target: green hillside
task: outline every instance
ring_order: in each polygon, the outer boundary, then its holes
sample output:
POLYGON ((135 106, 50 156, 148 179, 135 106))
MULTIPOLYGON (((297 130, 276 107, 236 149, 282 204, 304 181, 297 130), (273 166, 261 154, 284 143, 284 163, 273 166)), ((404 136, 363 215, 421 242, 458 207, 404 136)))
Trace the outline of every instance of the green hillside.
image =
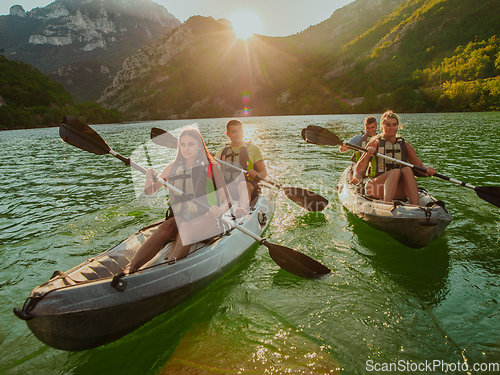
POLYGON ((64 89, 62 85, 53 81, 28 64, 22 62, 9 60, 3 56, 0 56, 0 96, 3 100, 0 106, 0 129, 27 128, 51 126, 57 126, 64 115, 70 115, 91 123, 120 122, 120 114, 115 110, 108 110, 95 103, 89 103, 75 104, 70 94, 64 89))
POLYGON ((337 60, 338 66, 323 66, 323 74, 330 69, 340 71, 324 83, 329 87, 342 87, 343 95, 347 97, 363 96, 368 100, 356 109, 360 111, 373 111, 391 107, 399 111, 461 111, 474 110, 478 111, 499 109, 492 102, 499 103, 494 90, 486 91, 498 84, 498 54, 498 41, 494 36, 500 36, 500 1, 488 0, 475 4, 465 0, 420 0, 405 2, 389 16, 380 20, 376 26, 344 46, 337 60), (457 59, 472 72, 476 66, 480 74, 441 74, 440 80, 429 80, 457 59), (490 98, 479 101, 469 95, 469 102, 463 98, 457 100, 458 95, 450 87, 465 89, 466 85, 471 90, 474 85, 484 86, 483 90, 477 89, 490 98), (488 63, 482 61, 477 55, 481 54, 488 59, 488 63), (488 79, 488 84, 476 81, 488 79), (460 82, 468 84, 460 86, 460 82))
POLYGON ((267 107, 268 98, 286 90, 289 81, 300 67, 300 60, 294 47, 283 38, 256 37, 247 44, 240 40, 236 40, 231 29, 211 18, 196 16, 190 18, 182 27, 163 36, 150 46, 142 50, 131 59, 145 61, 146 66, 133 67, 126 77, 117 80, 124 80, 124 85, 108 100, 113 108, 120 108, 126 120, 149 120, 169 118, 175 116, 192 118, 233 116, 234 112, 247 106, 257 107, 260 112, 275 110, 267 107), (177 36, 188 34, 190 39, 189 47, 179 52, 167 63, 162 63, 164 45, 168 45, 173 49, 184 42, 177 36))
POLYGON ((99 101, 112 108, 118 108, 127 120, 137 120, 233 116, 248 107, 253 115, 281 115, 379 112, 391 108, 399 112, 478 111, 499 110, 499 75, 500 1, 490 0, 472 4, 469 0, 383 0, 377 9, 369 1, 357 0, 334 13, 329 19, 298 34, 283 38, 257 36, 246 42, 236 39, 230 29, 211 18, 193 17, 180 27, 163 36, 131 58, 136 64, 122 74, 119 84, 99 101))
POLYGON ((69 91, 76 102, 95 101, 106 87, 112 83, 113 77, 121 68, 124 60, 142 47, 146 46, 166 32, 178 26, 180 22, 163 7, 150 0, 121 1, 107 0, 56 0, 47 6, 34 9, 26 13, 26 17, 11 15, 0 16, 0 53, 12 60, 22 61, 35 67, 55 81, 60 83, 69 91))

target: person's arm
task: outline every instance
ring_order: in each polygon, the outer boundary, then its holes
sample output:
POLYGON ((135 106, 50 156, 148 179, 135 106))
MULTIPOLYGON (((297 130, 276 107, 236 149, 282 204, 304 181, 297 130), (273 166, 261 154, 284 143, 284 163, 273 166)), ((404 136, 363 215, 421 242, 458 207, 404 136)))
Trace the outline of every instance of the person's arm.
POLYGON ((158 177, 158 172, 152 168, 149 168, 146 173, 146 180, 145 184, 144 191, 146 195, 152 195, 162 187, 165 186, 160 182, 155 180, 155 177, 166 180, 169 175, 172 168, 173 162, 170 162, 158 177))
MULTIPOLYGON (((362 136, 358 134, 358 135, 352 137, 347 143, 349 143, 353 145, 360 146, 362 141, 362 136)), ((349 149, 350 148, 346 145, 342 145, 340 146, 339 147, 339 151, 345 153, 343 152, 347 152, 349 149)))
POLYGON ((424 168, 428 171, 425 173, 430 176, 434 175, 436 172, 434 168, 432 167, 426 167, 419 159, 413 147, 407 142, 406 141, 406 146, 408 154, 408 161, 412 164, 418 167, 424 168))
POLYGON ((253 154, 250 156, 251 160, 255 160, 254 162, 253 169, 249 170, 247 174, 249 178, 255 178, 257 175, 262 178, 266 178, 267 176, 267 171, 264 159, 260 150, 257 146, 253 145, 250 146, 253 148, 252 151, 248 150, 249 154, 253 154))
POLYGON ((222 201, 220 206, 211 206, 207 214, 215 217, 219 217, 229 209, 229 202, 228 198, 225 194, 230 194, 226 186, 225 180, 222 173, 220 169, 217 165, 212 164, 212 170, 215 182, 217 189, 216 194, 220 195, 222 201))
POLYGON ((262 178, 266 178, 267 176, 267 171, 265 163, 264 159, 257 161, 254 165, 254 169, 252 169, 248 172, 248 176, 251 178, 255 178, 257 175, 262 178))
POLYGON ((362 171, 366 170, 372 157, 374 153, 377 149, 378 143, 378 139, 375 140, 370 142, 367 146, 367 152, 364 152, 360 159, 357 163, 355 167, 355 172, 362 171))

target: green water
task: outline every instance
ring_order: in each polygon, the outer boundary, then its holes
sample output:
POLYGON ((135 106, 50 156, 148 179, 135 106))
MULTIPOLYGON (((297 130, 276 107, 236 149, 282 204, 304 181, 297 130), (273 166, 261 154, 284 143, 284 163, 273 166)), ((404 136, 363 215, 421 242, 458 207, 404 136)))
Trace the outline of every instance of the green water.
MULTIPOLYGON (((431 177, 418 182, 444 203, 455 219, 441 237, 419 251, 407 249, 387 235, 369 227, 342 208, 336 194, 336 184, 350 157, 330 147, 304 144, 299 131, 309 124, 325 126, 343 138, 351 138, 361 127, 365 115, 247 118, 246 133, 264 151, 270 179, 286 186, 299 186, 318 192, 331 202, 325 211, 318 214, 306 212, 277 191, 276 211, 266 235, 270 242, 282 244, 308 254, 335 271, 335 275, 323 280, 305 280, 281 270, 269 257, 266 247, 255 247, 227 275, 184 304, 160 316, 133 333, 109 345, 82 352, 64 352, 45 346, 32 335, 25 323, 14 316, 11 308, 21 306, 33 288, 47 280, 55 270, 65 270, 104 250, 163 215, 163 206, 153 207, 138 195, 143 179, 112 156, 95 156, 60 142, 57 128, 0 132, 1 177, 0 200, 0 374, 101 374, 324 373, 367 374, 367 364, 416 363, 432 362, 480 364, 500 363, 500 209, 478 198, 473 190, 431 177)), ((401 134, 413 145, 422 161, 442 174, 477 185, 500 186, 498 144, 500 113, 476 113, 472 114, 415 114, 402 116, 406 126, 401 134)), ((147 141, 153 126, 177 133, 192 120, 94 126, 113 149, 145 166, 161 168, 174 157, 173 150, 163 150, 147 141)), ((196 121, 210 149, 215 150, 224 142, 224 119, 209 119, 196 121)))

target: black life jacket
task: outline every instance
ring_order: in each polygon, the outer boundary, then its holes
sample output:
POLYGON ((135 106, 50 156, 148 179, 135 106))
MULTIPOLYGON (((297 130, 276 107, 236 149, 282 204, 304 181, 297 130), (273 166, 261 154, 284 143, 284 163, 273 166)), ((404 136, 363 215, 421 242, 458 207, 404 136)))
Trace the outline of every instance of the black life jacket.
MULTIPOLYGON (((214 165, 207 161, 201 162, 197 160, 192 168, 186 170, 182 162, 175 162, 172 167, 168 181, 177 188, 189 195, 189 197, 183 196, 177 193, 173 190, 169 188, 170 204, 174 213, 182 212, 185 217, 193 218, 205 212, 195 204, 191 202, 192 198, 196 198, 201 202, 208 206, 217 205, 221 205, 221 200, 217 193, 217 189, 213 171, 214 165)), ((215 163, 217 169, 218 167, 215 163)))
MULTIPOLYGON (((247 148, 252 142, 247 142, 237 150, 235 152, 231 147, 230 143, 226 145, 221 154, 221 160, 225 161, 233 165, 240 166, 244 171, 248 171, 253 169, 253 162, 249 158, 247 148)), ((230 183, 236 179, 240 176, 241 172, 233 168, 231 168, 222 164, 221 166, 222 170, 226 183, 230 183)))

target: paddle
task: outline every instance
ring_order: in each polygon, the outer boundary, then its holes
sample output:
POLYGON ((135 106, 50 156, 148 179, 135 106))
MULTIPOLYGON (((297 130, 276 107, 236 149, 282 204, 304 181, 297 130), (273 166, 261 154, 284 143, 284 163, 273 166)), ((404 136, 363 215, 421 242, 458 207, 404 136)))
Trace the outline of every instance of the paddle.
MULTIPOLYGON (((282 268, 299 276, 314 278, 321 277, 332 272, 331 270, 308 256, 297 251, 286 247, 270 243, 265 239, 258 236, 230 219, 223 216, 221 220, 251 237, 268 248, 271 258, 282 268)), ((60 126, 60 137, 67 143, 84 150, 98 155, 111 154, 120 160, 142 173, 146 175, 146 169, 137 164, 129 158, 126 158, 111 149, 98 133, 84 123, 72 117, 65 116, 60 126)), ((156 178, 159 182, 180 194, 191 199, 191 201, 207 211, 209 207, 188 195, 162 179, 156 178)))
MULTIPOLYGON (((328 200, 318 194, 302 188, 292 187, 283 187, 278 184, 256 175, 255 179, 257 182, 262 181, 283 190, 288 198, 307 210, 315 212, 323 210, 328 204, 328 200)), ((177 149, 177 138, 171 134, 159 128, 151 128, 151 138, 155 144, 166 147, 177 149)), ((230 167, 243 172, 246 173, 242 168, 218 159, 216 160, 230 167)))
MULTIPOLYGON (((345 144, 350 148, 358 151, 367 152, 365 148, 347 143, 343 141, 332 132, 319 126, 309 125, 303 133, 306 141, 314 144, 336 146, 345 144)), ((492 186, 475 186, 437 173, 432 176, 475 190, 476 194, 482 199, 500 208, 500 187, 492 186)), ((375 152, 373 156, 377 155, 382 158, 407 166, 425 174, 427 169, 416 166, 406 162, 375 152)))

